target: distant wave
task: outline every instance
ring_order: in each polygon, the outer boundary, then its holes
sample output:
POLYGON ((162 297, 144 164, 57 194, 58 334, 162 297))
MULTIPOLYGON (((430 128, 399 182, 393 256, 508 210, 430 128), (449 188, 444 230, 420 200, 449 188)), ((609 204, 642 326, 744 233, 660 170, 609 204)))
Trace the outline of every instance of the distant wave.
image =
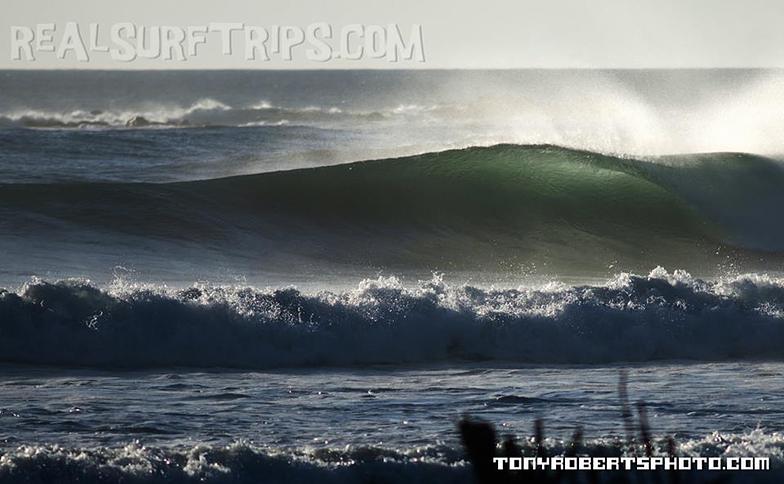
POLYGON ((728 153, 674 156, 646 162, 551 146, 498 145, 339 165, 183 183, 90 183, 0 184, 0 228, 7 234, 35 238, 65 230, 175 240, 215 246, 246 255, 290 253, 361 265, 439 269, 466 267, 516 266, 531 261, 556 267, 562 262, 606 269, 611 262, 648 271, 651 263, 690 268, 698 261, 714 267, 734 251, 747 260, 779 261, 784 249, 784 217, 777 207, 784 206, 784 170, 779 162, 758 156, 728 153))
POLYGON ((353 291, 309 295, 292 288, 265 291, 248 288, 198 286, 176 292, 154 287, 104 290, 84 282, 30 283, 19 293, 0 293, 0 360, 8 362, 133 368, 178 366, 255 368, 415 363, 466 360, 507 361, 529 363, 600 363, 672 359, 707 360, 784 359, 784 280, 753 274, 709 283, 682 272, 669 273, 659 268, 646 277, 622 274, 604 285, 486 290, 470 286, 451 288, 437 278, 407 290, 394 278, 364 281, 353 291))
POLYGON ((43 128, 115 127, 186 126, 190 124, 187 117, 200 112, 220 112, 230 110, 229 106, 213 99, 206 98, 198 101, 187 107, 172 107, 168 109, 162 107, 154 110, 87 110, 77 109, 70 111, 48 111, 36 109, 20 109, 7 113, 0 113, 0 126, 17 126, 43 128))
POLYGON ((277 106, 265 100, 240 106, 232 106, 211 98, 203 98, 188 106, 158 106, 152 109, 138 108, 116 109, 79 109, 58 111, 35 109, 18 109, 7 112, 0 112, 0 127, 54 128, 59 129, 82 128, 137 128, 168 127, 173 128, 218 126, 239 127, 273 124, 334 122, 344 120, 369 121, 419 115, 437 110, 436 106, 401 105, 375 111, 353 111, 334 106, 313 106, 295 107, 277 106))
MULTIPOLYGON (((71 448, 48 446, 26 445, 0 453, 0 483, 29 482, 76 482, 87 484, 102 482, 163 483, 264 483, 365 483, 369 482, 402 483, 463 483, 472 481, 472 469, 462 459, 462 453, 447 447, 424 447, 406 451, 374 447, 351 447, 343 449, 318 449, 283 451, 258 448, 247 443, 239 443, 223 446, 201 444, 191 447, 165 447, 143 446, 137 443, 118 448, 71 448)), ((780 482, 782 475, 781 451, 784 446, 784 436, 757 431, 747 434, 713 434, 703 438, 678 443, 680 456, 771 457, 771 470, 763 472, 724 474, 719 480, 723 482, 780 482)), ((619 455, 618 441, 598 439, 586 441, 585 446, 595 455, 619 455)), ((718 475, 713 472, 682 473, 691 482, 716 482, 718 475)), ((525 455, 535 455, 534 443, 528 440, 518 442, 525 455)), ((617 482, 615 473, 600 473, 595 476, 596 482, 617 482)), ((549 450, 562 454, 565 450, 563 442, 546 440, 549 450)), ((657 455, 666 451, 657 448, 657 455)))

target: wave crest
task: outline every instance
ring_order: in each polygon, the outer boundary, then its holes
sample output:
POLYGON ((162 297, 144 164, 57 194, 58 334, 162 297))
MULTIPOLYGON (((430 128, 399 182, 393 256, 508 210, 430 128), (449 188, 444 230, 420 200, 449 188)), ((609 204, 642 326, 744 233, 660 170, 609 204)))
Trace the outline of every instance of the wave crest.
POLYGON ((395 278, 365 281, 352 291, 307 295, 293 288, 263 291, 250 288, 197 286, 177 291, 154 288, 100 289, 83 281, 31 282, 19 293, 0 293, 0 359, 11 362, 122 367, 153 367, 176 366, 253 368, 415 363, 463 360, 510 361, 528 363, 599 363, 672 359, 713 360, 784 359, 784 285, 781 280, 759 274, 712 282, 696 279, 682 272, 668 273, 659 268, 646 277, 624 274, 605 285, 527 289, 487 290, 469 286, 451 288, 438 278, 407 289, 395 278))

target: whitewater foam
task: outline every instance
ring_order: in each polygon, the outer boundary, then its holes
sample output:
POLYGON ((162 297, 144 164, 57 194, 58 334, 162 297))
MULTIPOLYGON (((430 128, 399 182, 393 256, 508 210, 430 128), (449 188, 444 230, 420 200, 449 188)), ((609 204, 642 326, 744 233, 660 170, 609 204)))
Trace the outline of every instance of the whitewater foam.
MULTIPOLYGON (((394 483, 465 482, 471 479, 472 469, 463 459, 462 452, 443 446, 424 447, 408 450, 400 450, 371 447, 344 448, 278 449, 263 447, 240 441, 224 446, 197 445, 190 447, 156 447, 133 443, 121 447, 71 448, 57 446, 25 445, 0 452, 0 482, 15 482, 22 477, 25 481, 47 482, 53 479, 62 482, 78 481, 87 483, 115 481, 147 483, 198 482, 266 482, 307 483, 312 482, 363 483, 369 480, 394 483)), ((755 431, 747 434, 726 434, 714 433, 703 438, 678 443, 678 455, 698 457, 767 457, 771 459, 771 472, 723 475, 728 482, 775 482, 780 479, 784 460, 784 437, 780 434, 755 431)), ((598 439, 585 442, 584 451, 590 455, 624 455, 622 442, 612 439, 598 439)), ((567 450, 567 442, 547 438, 543 443, 549 451, 561 456, 567 450)), ((714 482, 718 473, 690 473, 691 482, 714 482)), ((535 442, 523 440, 519 444, 524 455, 536 455, 535 442)), ((654 443, 654 455, 666 455, 666 440, 654 443)), ((594 476, 601 482, 613 482, 613 474, 594 476)))
POLYGON ((740 276, 712 282, 658 269, 645 277, 624 274, 601 286, 578 286, 561 289, 482 289, 469 286, 449 288, 439 277, 408 289, 395 278, 364 281, 354 291, 305 294, 293 288, 270 290, 234 287, 195 286, 179 291, 163 288, 100 289, 82 281, 31 282, 18 293, 4 292, 0 295, 0 327, 6 336, 0 344, 0 360, 11 362, 119 367, 150 367, 177 366, 254 368, 415 363, 445 361, 486 360, 532 363, 600 363, 673 359, 704 360, 784 359, 783 280, 761 275, 740 276))

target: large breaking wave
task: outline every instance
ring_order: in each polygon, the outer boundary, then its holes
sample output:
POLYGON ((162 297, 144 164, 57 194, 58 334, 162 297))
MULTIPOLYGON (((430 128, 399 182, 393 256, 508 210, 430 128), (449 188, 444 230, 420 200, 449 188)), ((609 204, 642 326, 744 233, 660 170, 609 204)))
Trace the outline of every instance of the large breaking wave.
POLYGON ((668 273, 659 268, 647 276, 621 275, 604 285, 529 289, 484 289, 468 286, 451 288, 438 278, 407 289, 394 278, 363 281, 356 290, 334 293, 305 294, 293 288, 273 290, 198 286, 176 291, 159 288, 129 288, 101 289, 84 282, 30 283, 18 293, 0 293, 0 360, 9 362, 137 368, 175 366, 253 368, 390 364, 482 360, 530 363, 599 363, 672 359, 703 360, 784 359, 784 281, 755 274, 712 282, 696 279, 683 272, 668 273))
POLYGON ((687 155, 640 161, 550 146, 498 145, 315 168, 179 183, 61 183, 0 185, 0 228, 9 236, 78 240, 87 232, 95 241, 108 234, 189 242, 201 247, 215 247, 246 257, 289 254, 368 267, 438 269, 518 267, 531 261, 557 269, 565 264, 603 270, 611 263, 632 270, 647 270, 654 263, 698 270, 719 264, 730 250, 748 260, 764 262, 745 270, 776 267, 784 247, 784 222, 775 207, 784 205, 784 170, 777 161, 752 155, 730 154, 687 155))

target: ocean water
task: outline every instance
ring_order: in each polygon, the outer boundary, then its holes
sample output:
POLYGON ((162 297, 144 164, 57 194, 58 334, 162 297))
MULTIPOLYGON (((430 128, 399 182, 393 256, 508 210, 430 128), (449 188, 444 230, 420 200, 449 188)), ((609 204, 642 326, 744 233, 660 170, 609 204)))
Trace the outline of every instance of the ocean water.
MULTIPOLYGON (((5 452, 0 467, 0 479, 9 482, 21 476, 79 475, 88 480, 168 481, 269 482, 364 482, 372 476, 386 481, 445 482, 470 482, 470 469, 465 466, 454 424, 466 413, 495 422, 501 433, 530 437, 536 417, 544 419, 546 443, 553 451, 563 447, 578 426, 584 429, 587 447, 620 448, 625 437, 617 391, 619 367, 458 365, 309 369, 274 371, 209 371, 177 369, 124 372, 57 368, 3 367, 1 403, 5 452)), ((781 363, 737 363, 687 364, 673 363, 631 366, 630 397, 645 401, 654 434, 674 436, 682 455, 718 456, 745 455, 768 456, 778 463, 784 446, 781 418, 783 373, 781 363)), ((762 474, 774 483, 776 477, 762 474)))
POLYGON ((764 70, 606 71, 533 71, 150 72, 0 71, 0 289, 0 482, 259 482, 465 482, 471 479, 454 425, 463 414, 487 419, 505 433, 528 438, 538 417, 544 421, 548 447, 560 449, 579 425, 585 430, 587 449, 627 452, 618 389, 619 372, 629 369, 631 399, 645 402, 655 437, 674 436, 681 454, 769 456, 774 470, 764 476, 775 483, 784 464, 782 417, 784 336, 784 72, 764 70))

